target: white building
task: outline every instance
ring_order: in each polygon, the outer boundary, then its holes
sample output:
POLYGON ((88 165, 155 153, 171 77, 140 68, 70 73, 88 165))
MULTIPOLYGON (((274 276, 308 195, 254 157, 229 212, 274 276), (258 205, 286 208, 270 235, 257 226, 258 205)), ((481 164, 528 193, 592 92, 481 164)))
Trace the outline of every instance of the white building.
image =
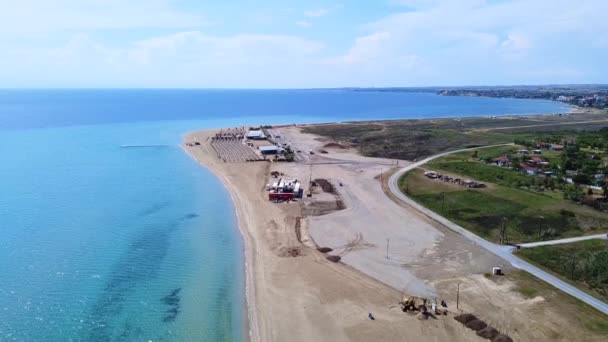
POLYGON ((260 130, 252 130, 248 132, 246 136, 247 139, 258 140, 265 140, 266 138, 265 134, 260 130))

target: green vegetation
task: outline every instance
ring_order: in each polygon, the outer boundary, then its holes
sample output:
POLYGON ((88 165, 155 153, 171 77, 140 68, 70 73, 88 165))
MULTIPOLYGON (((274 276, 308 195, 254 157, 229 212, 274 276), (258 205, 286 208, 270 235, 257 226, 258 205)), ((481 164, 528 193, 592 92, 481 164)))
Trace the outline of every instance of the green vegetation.
POLYGON ((597 131, 584 131, 580 132, 570 131, 563 131, 540 135, 534 139, 517 139, 516 143, 525 146, 530 149, 537 148, 540 142, 567 146, 562 154, 554 151, 543 151, 543 158, 551 163, 551 170, 561 177, 571 176, 573 181, 577 184, 603 186, 602 182, 603 178, 597 178, 596 175, 603 175, 608 173, 608 157, 607 153, 608 145, 608 128, 602 128, 597 131))
POLYGON ((532 298, 540 296, 546 299, 549 305, 556 307, 558 311, 567 312, 571 312, 572 323, 580 326, 590 333, 602 336, 608 335, 608 320, 604 314, 598 311, 581 301, 561 291, 528 273, 523 271, 516 271, 514 270, 506 276, 507 280, 515 281, 517 291, 527 298, 532 298))
POLYGON ((608 194, 608 184, 605 176, 608 172, 608 155, 600 148, 608 138, 608 129, 603 129, 597 132, 584 132, 577 134, 570 132, 553 133, 534 140, 516 139, 518 143, 526 145, 518 147, 503 147, 456 154, 430 162, 428 167, 453 173, 472 178, 478 181, 493 182, 500 185, 532 191, 541 192, 548 190, 560 190, 559 194, 554 194, 574 202, 586 204, 599 210, 604 210, 608 209, 606 198, 608 194), (547 145, 546 141, 556 141, 569 144, 563 152, 542 149, 540 154, 517 154, 517 149, 538 149, 540 145, 547 145), (540 172, 551 172, 553 177, 539 176, 532 176, 522 173, 520 164, 527 164, 540 172), (494 158, 507 156, 511 164, 501 167, 495 167, 494 158), (540 166, 535 164, 531 158, 539 158, 550 165, 540 166), (595 186, 603 190, 591 190, 586 186, 595 186), (586 143, 578 143, 580 135, 586 143))
POLYGON ((288 146, 285 150, 284 154, 285 160, 289 162, 293 162, 295 159, 295 154, 293 150, 288 146))
POLYGON ((344 145, 356 148, 365 156, 413 160, 449 150, 467 147, 505 143, 511 143, 515 140, 534 142, 540 137, 548 142, 558 142, 563 133, 563 127, 567 127, 574 131, 582 129, 597 130, 606 125, 604 115, 583 113, 569 116, 525 116, 490 118, 459 118, 447 119, 379 121, 313 125, 303 126, 303 132, 322 136, 344 145), (569 126, 560 126, 560 122, 568 123, 569 126), (581 121, 573 126, 572 120, 581 121))
POLYGON ((515 172, 510 169, 497 167, 475 162, 468 162, 456 161, 452 162, 437 161, 429 163, 428 167, 434 169, 441 170, 454 173, 472 178, 478 181, 487 182, 494 182, 503 185, 520 185, 529 184, 530 178, 520 172, 515 172))
POLYGON ((502 134, 482 133, 468 134, 463 128, 475 128, 490 119, 474 119, 466 120, 466 125, 462 120, 446 119, 434 120, 407 120, 365 123, 352 123, 305 126, 302 132, 315 134, 327 137, 344 145, 356 147, 364 156, 412 160, 417 159, 454 148, 458 148, 511 142, 512 138, 502 134))
POLYGON ((304 127, 303 131, 324 136, 330 141, 357 148, 365 156, 415 160, 447 150, 474 146, 516 142, 520 146, 504 146, 454 154, 429 162, 428 169, 488 184, 488 189, 469 189, 453 184, 430 180, 423 176, 410 178, 411 174, 402 179, 402 189, 409 192, 414 199, 485 238, 496 242, 501 228, 505 225, 511 243, 584 235, 608 229, 608 212, 607 190, 589 190, 588 185, 603 186, 608 172, 608 128, 604 128, 606 116, 598 114, 577 114, 565 116, 557 116, 412 120, 386 121, 316 125, 304 127), (518 149, 541 149, 541 154, 517 154, 518 149), (500 168, 493 159, 508 155, 509 162, 500 168), (525 174, 521 168, 532 168, 543 175, 534 176, 525 174), (549 150, 550 144, 567 146, 565 151, 549 150), (534 161, 532 157, 540 157, 542 161, 534 161))
MULTIPOLYGON (((608 228, 608 214, 597 212, 585 207, 565 202, 558 191, 547 190, 543 192, 532 191, 525 188, 515 188, 508 185, 507 178, 500 179, 494 184, 488 182, 488 188, 480 189, 471 189, 437 180, 431 180, 424 176, 422 169, 415 169, 400 179, 399 186, 409 196, 423 205, 480 236, 497 243, 503 223, 507 230, 508 243, 517 243, 584 235, 588 233, 595 233, 608 228)), ((481 180, 492 178, 481 174, 481 180)), ((501 170, 497 166, 490 170, 501 170)), ((450 163, 462 163, 457 160, 450 163)), ((497 175, 492 173, 493 178, 497 175)))
POLYGON ((608 300, 608 242, 605 240, 588 240, 574 243, 545 246, 519 250, 517 254, 522 257, 567 279, 573 281, 576 285, 600 296, 605 300, 608 300))

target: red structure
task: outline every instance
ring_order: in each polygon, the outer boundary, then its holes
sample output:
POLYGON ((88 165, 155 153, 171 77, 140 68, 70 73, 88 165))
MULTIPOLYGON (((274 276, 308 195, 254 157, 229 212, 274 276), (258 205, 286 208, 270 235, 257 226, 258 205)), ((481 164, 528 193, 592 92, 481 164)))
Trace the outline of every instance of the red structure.
POLYGON ((295 198, 295 194, 292 192, 269 192, 269 200, 283 200, 281 201, 290 200, 294 200, 295 198))

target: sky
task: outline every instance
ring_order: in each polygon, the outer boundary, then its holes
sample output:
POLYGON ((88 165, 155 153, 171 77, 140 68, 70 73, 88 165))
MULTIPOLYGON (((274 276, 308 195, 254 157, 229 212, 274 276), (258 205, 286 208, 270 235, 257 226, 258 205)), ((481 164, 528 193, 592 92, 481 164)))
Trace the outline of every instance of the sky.
POLYGON ((162 0, 0 0, 0 88, 289 88, 494 85, 608 83, 608 0, 415 0, 302 1, 282 0, 258 1, 162 0))

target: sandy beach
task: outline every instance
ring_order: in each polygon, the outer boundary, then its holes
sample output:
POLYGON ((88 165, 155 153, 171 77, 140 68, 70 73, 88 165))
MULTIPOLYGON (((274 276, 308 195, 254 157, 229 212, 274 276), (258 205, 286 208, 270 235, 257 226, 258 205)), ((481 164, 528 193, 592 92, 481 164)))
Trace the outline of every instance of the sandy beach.
POLYGON ((496 282, 483 276, 495 265, 510 270, 506 262, 386 195, 383 188, 392 170, 409 162, 363 157, 353 150, 327 144, 331 142, 313 135, 301 133, 299 127, 280 127, 282 138, 300 151, 318 151, 314 155, 303 152, 295 163, 245 162, 224 162, 209 143, 216 130, 199 131, 185 134, 185 142, 199 142, 201 145, 183 145, 186 152, 220 179, 232 196, 244 245, 250 341, 309 341, 313 340, 354 341, 483 341, 480 337, 452 318, 461 311, 474 313, 516 340, 567 341, 581 336, 578 330, 563 331, 569 318, 559 314, 560 305, 541 297, 526 298, 514 289, 515 284, 507 280, 496 282), (272 203, 267 199, 266 184, 272 181, 270 171, 277 171, 290 178, 299 179, 308 184, 309 178, 327 180, 336 188, 332 193, 316 189, 312 197, 289 203, 272 203), (404 294, 446 300, 450 314, 423 321, 401 311, 397 303, 404 294), (341 256, 341 263, 327 261, 326 255, 317 251, 316 247, 328 247, 334 250, 328 254, 341 256), (458 310, 456 306, 457 287, 460 288, 458 310), (375 321, 368 318, 369 312, 375 316, 375 321))

